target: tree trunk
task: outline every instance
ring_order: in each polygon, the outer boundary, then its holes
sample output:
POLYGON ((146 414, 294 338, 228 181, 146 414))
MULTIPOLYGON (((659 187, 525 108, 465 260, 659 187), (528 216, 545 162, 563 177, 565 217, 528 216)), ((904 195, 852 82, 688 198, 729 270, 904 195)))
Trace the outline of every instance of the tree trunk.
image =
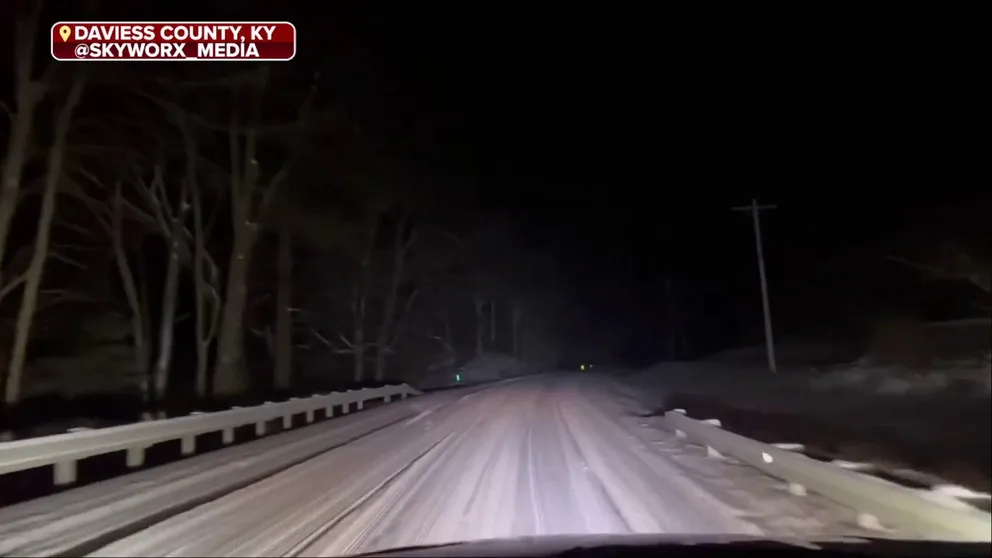
POLYGON ((374 379, 378 382, 384 381, 389 347, 391 343, 391 333, 394 327, 398 294, 404 271, 404 257, 405 253, 404 240, 405 226, 401 225, 397 229, 396 238, 394 244, 394 257, 390 290, 383 308, 383 315, 378 334, 374 379))
POLYGON ((142 398, 145 410, 142 415, 142 420, 149 420, 153 418, 150 411, 154 401, 154 380, 150 358, 152 350, 150 336, 153 330, 151 313, 149 310, 152 306, 149 290, 149 281, 146 262, 143 253, 139 252, 136 264, 138 275, 137 279, 139 291, 139 306, 143 310, 140 316, 141 326, 145 336, 145 352, 143 356, 143 361, 141 382, 142 398))
POLYGON ((169 246, 168 259, 165 282, 163 290, 161 315, 159 333, 159 343, 158 354, 154 370, 155 385, 154 394, 159 418, 165 418, 166 412, 164 405, 167 398, 168 380, 172 354, 178 289, 180 239, 185 215, 185 191, 180 198, 180 207, 172 224, 169 246))
POLYGON ((123 199, 120 182, 115 185, 115 193, 112 214, 111 232, 115 261, 127 302, 131 312, 130 320, 132 329, 135 370, 141 382, 143 412, 150 411, 152 403, 147 381, 149 373, 149 343, 146 330, 144 326, 147 310, 139 293, 123 241, 122 220, 122 203, 123 199))
POLYGON ((483 344, 485 324, 485 319, 483 311, 484 305, 484 299, 478 296, 474 299, 476 317, 475 356, 478 357, 483 354, 483 344))
POLYGON ((522 310, 519 302, 514 300, 512 310, 512 346, 513 356, 518 359, 520 359, 520 344, 521 336, 520 328, 522 316, 522 310))
MULTIPOLYGON (((364 381, 365 351, 364 328, 366 308, 366 296, 360 292, 355 293, 356 300, 353 307, 354 318, 353 351, 353 380, 356 384, 364 381)), ((356 286, 356 291, 361 291, 356 286)))
POLYGON ((454 345, 454 340, 451 328, 450 320, 447 311, 445 311, 444 316, 444 336, 445 346, 448 351, 453 354, 457 352, 454 345))
POLYGON ((358 281, 353 290, 352 308, 353 312, 353 338, 352 347, 354 359, 353 382, 358 383, 364 381, 366 347, 365 340, 365 328, 367 304, 367 293, 370 280, 372 256, 379 227, 379 216, 373 216, 361 262, 358 281))
POLYGON ((23 168, 26 162, 27 152, 33 119, 34 105, 33 99, 28 106, 23 108, 19 106, 15 114, 8 146, 8 150, 4 163, 2 180, 3 184, 0 193, 0 263, 5 255, 7 237, 9 229, 18 201, 20 190, 23 168))
POLYGON ((208 326, 207 315, 207 294, 204 264, 205 252, 205 244, 201 195, 194 180, 192 182, 191 199, 194 223, 193 238, 194 245, 193 264, 194 276, 196 347, 196 370, 195 377, 197 398, 204 399, 208 396, 208 380, 209 350, 216 322, 217 306, 220 302, 216 298, 210 301, 211 321, 208 326))
POLYGON ((217 361, 214 380, 213 392, 221 397, 239 395, 247 388, 247 380, 242 360, 243 348, 243 325, 247 294, 247 283, 254 238, 254 232, 247 223, 239 223, 235 236, 234 248, 230 256, 223 308, 219 332, 217 350, 217 361))
POLYGON ((291 387, 292 377, 292 285, 292 268, 293 264, 292 237, 287 227, 279 233, 278 265, 277 276, 277 298, 275 344, 275 375, 274 382, 277 389, 287 390, 291 387))
POLYGON ((496 300, 492 299, 489 306, 490 322, 490 340, 493 352, 497 351, 496 344, 496 300))
MULTIPOLYGON (((3 160, 0 194, 0 264, 4 261, 7 239, 10 225, 17 206, 23 172, 28 156, 35 109, 47 84, 37 83, 32 80, 32 62, 35 51, 36 32, 40 8, 40 1, 36 6, 34 12, 28 15, 28 21, 16 21, 17 30, 15 34, 15 89, 14 94, 16 105, 12 118, 6 156, 3 160)), ((0 287, 4 286, 0 276, 0 287)))
POLYGON ((216 332, 220 309, 220 299, 216 264, 211 260, 206 247, 206 233, 203 217, 202 194, 199 184, 197 165, 199 151, 197 137, 185 115, 176 116, 176 123, 183 136, 185 150, 187 183, 189 188, 193 225, 192 234, 187 234, 187 242, 191 242, 193 275, 196 348, 195 388, 197 398, 202 400, 208 398, 210 348, 216 332), (210 280, 206 276, 208 271, 207 262, 209 262, 210 280))
POLYGON ((84 79, 81 74, 77 74, 67 98, 59 111, 47 163, 47 170, 41 208, 39 215, 33 255, 29 266, 16 325, 15 338, 6 380, 5 400, 6 404, 12 404, 19 400, 24 363, 39 291, 42 280, 49 249, 49 240, 57 199, 57 192, 62 173, 66 138, 74 110, 80 99, 84 85, 84 79))

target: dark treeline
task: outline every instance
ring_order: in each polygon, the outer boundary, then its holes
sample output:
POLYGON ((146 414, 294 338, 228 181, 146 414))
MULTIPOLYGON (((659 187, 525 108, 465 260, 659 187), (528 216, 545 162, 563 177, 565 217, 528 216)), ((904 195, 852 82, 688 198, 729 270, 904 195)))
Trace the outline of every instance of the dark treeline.
POLYGON ((484 352, 506 352, 524 360, 553 362, 557 357, 554 330, 566 295, 554 287, 556 271, 535 241, 521 237, 507 218, 471 208, 470 200, 452 198, 453 179, 385 155, 354 115, 343 112, 317 72, 299 70, 299 66, 54 64, 35 55, 45 47, 45 31, 36 14, 20 14, 13 32, 15 55, 3 104, 8 110, 0 200, 0 350, 5 432, 43 419, 54 412, 164 415, 176 409, 206 408, 342 387, 417 380, 428 370, 445 370, 484 352))

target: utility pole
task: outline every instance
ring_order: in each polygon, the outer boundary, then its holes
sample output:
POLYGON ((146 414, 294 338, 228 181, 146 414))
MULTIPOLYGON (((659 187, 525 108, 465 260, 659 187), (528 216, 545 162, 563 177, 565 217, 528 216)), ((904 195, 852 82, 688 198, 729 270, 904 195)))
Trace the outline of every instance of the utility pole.
POLYGON ((733 211, 747 211, 751 213, 753 224, 756 247, 756 251, 760 283, 764 321, 764 328, 768 362, 771 372, 776 373, 777 368, 771 318, 770 306, 764 260, 760 223, 760 211, 765 210, 776 209, 775 205, 758 205, 757 199, 752 199, 751 204, 747 206, 733 207, 733 211))

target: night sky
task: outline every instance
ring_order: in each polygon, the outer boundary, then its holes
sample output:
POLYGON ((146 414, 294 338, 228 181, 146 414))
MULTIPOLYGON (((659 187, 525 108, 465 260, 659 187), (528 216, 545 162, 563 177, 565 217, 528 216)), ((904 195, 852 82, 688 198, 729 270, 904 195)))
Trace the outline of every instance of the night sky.
POLYGON ((650 359, 666 334, 664 278, 671 275, 694 344, 706 350, 752 341, 762 325, 751 221, 729 209, 754 197, 780 207, 763 218, 774 315, 785 333, 841 323, 861 313, 904 312, 928 319, 960 318, 963 305, 918 282, 916 274, 884 258, 947 237, 990 247, 982 220, 992 214, 988 130, 992 120, 989 90, 975 71, 973 51, 923 42, 840 43, 827 37, 729 36, 603 15, 595 22, 538 17, 526 23, 508 15, 416 11, 341 18, 353 22, 334 47, 344 54, 338 62, 355 110, 395 151, 436 170, 458 176, 489 205, 508 209, 534 236, 559 239, 587 322, 597 325, 586 336, 621 330, 632 357, 650 359))
POLYGON ((345 1, 311 6, 264 3, 255 18, 243 1, 197 19, 290 19, 300 29, 299 55, 291 64, 303 74, 319 69, 338 102, 392 156, 451 185, 450 204, 506 210, 535 243, 556 245, 587 329, 572 334, 584 343, 607 331, 623 337, 629 358, 650 361, 667 334, 665 279, 671 276, 685 327, 697 352, 754 342, 761 330, 761 312, 751 224, 748 215, 730 211, 754 197, 779 207, 763 217, 775 325, 786 333, 840 323, 862 314, 901 310, 928 319, 961 317, 963 304, 920 285, 917 275, 884 257, 946 238, 966 238, 982 250, 990 249, 984 218, 992 214, 989 136, 992 104, 978 47, 918 32, 896 37, 893 26, 863 34, 835 27, 822 34, 801 25, 788 34, 754 27, 722 28, 709 21, 569 10, 494 11, 480 5, 426 9, 421 3, 364 3, 364 13, 345 1))

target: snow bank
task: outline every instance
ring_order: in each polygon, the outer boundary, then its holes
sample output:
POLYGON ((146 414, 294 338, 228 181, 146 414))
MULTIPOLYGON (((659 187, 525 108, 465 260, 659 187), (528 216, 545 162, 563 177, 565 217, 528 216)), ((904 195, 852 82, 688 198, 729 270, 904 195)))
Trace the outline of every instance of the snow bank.
POLYGON ((874 363, 868 358, 863 358, 853 363, 821 373, 810 381, 810 387, 817 391, 832 391, 853 390, 876 393, 882 395, 920 395, 952 392, 989 397, 992 393, 992 353, 988 353, 980 360, 939 361, 924 369, 917 369, 895 365, 882 365, 874 363))
POLYGON ((736 399, 762 401, 789 400, 803 394, 835 394, 868 395, 892 397, 904 396, 943 397, 992 397, 992 358, 987 353, 981 360, 969 359, 936 362, 925 368, 918 368, 880 363, 869 358, 862 358, 850 363, 825 367, 794 367, 782 368, 777 375, 759 367, 696 362, 690 363, 661 363, 632 375, 630 380, 643 389, 664 393, 678 392, 703 396, 732 396, 736 399))
POLYGON ((416 387, 423 390, 435 389, 488 382, 520 376, 528 373, 529 367, 522 362, 511 356, 502 354, 483 354, 482 356, 472 359, 460 367, 453 369, 447 367, 430 371, 416 387))

